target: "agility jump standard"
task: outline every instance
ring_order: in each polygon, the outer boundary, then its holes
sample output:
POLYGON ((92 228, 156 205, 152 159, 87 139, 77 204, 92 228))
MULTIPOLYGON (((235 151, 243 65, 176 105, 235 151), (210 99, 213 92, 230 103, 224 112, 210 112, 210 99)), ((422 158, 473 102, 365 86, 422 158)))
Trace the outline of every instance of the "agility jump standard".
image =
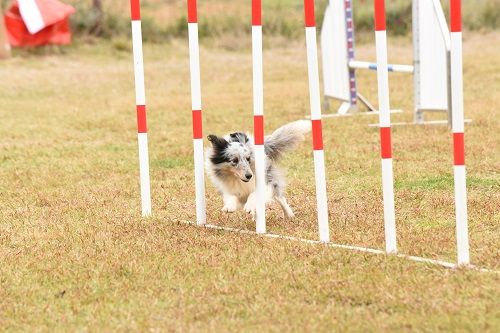
MULTIPOLYGON (((413 65, 388 65, 388 72, 409 73, 413 75, 414 119, 414 124, 433 124, 451 122, 450 107, 450 65, 449 61, 450 43, 450 35, 444 14, 439 0, 412 0, 413 65), (439 112, 448 112, 448 121, 424 121, 424 111, 439 112)), ((321 35, 321 44, 324 86, 325 108, 327 108, 329 99, 334 98, 342 102, 336 114, 328 114, 324 117, 351 115, 358 110, 358 100, 364 104, 371 111, 363 114, 378 114, 367 98, 361 95, 357 86, 356 75, 359 69, 377 70, 377 63, 355 60, 355 38, 352 0, 330 0, 325 12, 321 35)))
POLYGON ((148 146, 145 93, 144 74, 141 21, 140 10, 140 0, 130 0, 131 12, 131 23, 133 47, 134 70, 135 82, 136 109, 137 115, 138 143, 140 179, 141 205, 142 215, 147 216, 151 215, 151 205, 150 182, 149 167, 148 146))

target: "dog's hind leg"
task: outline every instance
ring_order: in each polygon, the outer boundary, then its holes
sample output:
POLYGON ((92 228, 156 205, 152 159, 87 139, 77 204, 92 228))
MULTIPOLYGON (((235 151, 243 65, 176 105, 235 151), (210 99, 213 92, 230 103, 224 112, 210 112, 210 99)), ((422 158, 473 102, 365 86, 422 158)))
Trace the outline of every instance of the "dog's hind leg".
POLYGON ((284 214, 284 218, 294 218, 294 214, 292 210, 288 204, 284 194, 285 192, 286 183, 282 174, 280 170, 275 167, 271 165, 267 170, 267 175, 269 183, 267 184, 272 192, 272 197, 278 202, 282 209, 284 214))
POLYGON ((285 219, 286 218, 294 218, 295 216, 291 208, 288 204, 286 198, 282 195, 278 196, 275 196, 274 199, 278 202, 281 207, 283 211, 285 219))

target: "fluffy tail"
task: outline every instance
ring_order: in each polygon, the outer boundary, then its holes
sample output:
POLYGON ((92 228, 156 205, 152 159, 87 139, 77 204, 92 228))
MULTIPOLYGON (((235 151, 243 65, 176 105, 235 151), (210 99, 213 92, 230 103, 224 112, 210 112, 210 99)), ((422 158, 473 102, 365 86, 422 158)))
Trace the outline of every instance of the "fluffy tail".
POLYGON ((295 148, 298 143, 304 140, 304 135, 311 131, 311 125, 310 121, 304 120, 300 120, 285 125, 277 129, 270 135, 265 137, 264 147, 265 145, 265 152, 268 158, 274 161, 279 160, 283 154, 295 148))

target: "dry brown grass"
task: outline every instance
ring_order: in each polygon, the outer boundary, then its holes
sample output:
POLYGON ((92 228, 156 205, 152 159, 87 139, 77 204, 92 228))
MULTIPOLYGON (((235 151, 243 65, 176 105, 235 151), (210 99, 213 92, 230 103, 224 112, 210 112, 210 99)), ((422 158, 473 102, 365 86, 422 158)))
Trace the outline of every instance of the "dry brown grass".
MULTIPOLYGON (((3 63, 0 105, 0 180, 0 326, 8 330, 88 331, 258 331, 499 331, 499 274, 447 270, 397 259, 200 229, 177 223, 182 220, 194 220, 194 204, 187 44, 185 40, 145 47, 152 186, 154 217, 140 219, 133 81, 131 54, 104 44, 79 46, 60 55, 16 57, 3 63)), ((451 139, 445 127, 396 127, 393 132, 398 239, 400 252, 454 261, 455 250, 451 139)), ((465 36, 465 115, 473 120, 466 132, 471 249, 472 263, 499 270, 500 181, 499 124, 496 114, 500 61, 497 55, 500 33, 465 36)), ((383 227, 377 130, 365 126, 376 119, 355 117, 325 121, 324 129, 332 239, 336 242, 383 248, 383 227)), ((248 40, 242 40, 231 50, 217 48, 229 41, 214 41, 202 48, 202 80, 205 133, 224 133, 233 129, 251 130, 251 60, 248 40)), ((304 117, 308 110, 305 49, 302 42, 267 41, 265 53, 265 102, 268 131, 288 121, 304 117)), ((289 168, 289 198, 298 218, 292 222, 283 221, 276 207, 268 212, 269 232, 317 238, 312 160, 309 142, 283 161, 289 168)), ((244 214, 226 215, 220 212, 221 200, 208 184, 208 219, 211 223, 253 229, 253 224, 244 214)), ((411 78, 398 74, 390 77, 392 106, 411 110, 411 78)), ((412 55, 407 40, 390 40, 390 61, 408 62, 412 55)), ((373 100, 377 99, 374 73, 361 73, 360 89, 373 100)), ((374 58, 374 47, 367 44, 358 46, 358 58, 374 58)), ((392 116, 395 121, 411 119, 410 112, 392 116)))

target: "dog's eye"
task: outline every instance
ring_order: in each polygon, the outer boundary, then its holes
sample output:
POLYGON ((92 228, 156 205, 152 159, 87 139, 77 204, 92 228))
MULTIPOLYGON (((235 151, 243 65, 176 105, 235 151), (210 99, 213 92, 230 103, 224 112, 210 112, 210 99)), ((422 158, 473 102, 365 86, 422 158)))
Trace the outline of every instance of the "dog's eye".
POLYGON ((235 164, 236 164, 240 161, 238 160, 240 159, 236 158, 231 161, 235 164))
POLYGON ((249 163, 251 159, 252 158, 248 157, 246 159, 249 163))

